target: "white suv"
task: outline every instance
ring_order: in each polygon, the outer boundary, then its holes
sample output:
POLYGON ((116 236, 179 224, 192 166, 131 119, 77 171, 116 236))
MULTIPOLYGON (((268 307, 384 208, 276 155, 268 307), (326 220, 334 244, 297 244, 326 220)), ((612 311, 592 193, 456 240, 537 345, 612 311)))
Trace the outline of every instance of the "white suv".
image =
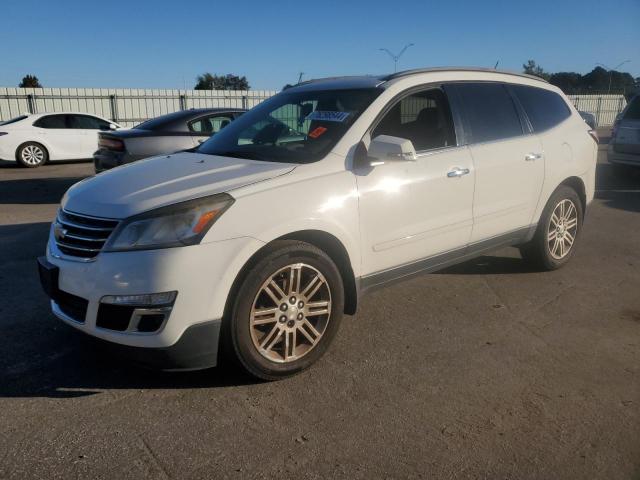
POLYGON ((438 269, 499 247, 518 245, 524 257, 547 269, 559 268, 573 255, 586 208, 593 198, 597 147, 583 119, 558 89, 534 77, 477 69, 429 69, 382 76, 334 78, 301 83, 258 105, 194 151, 153 158, 115 169, 77 183, 67 192, 51 230, 46 256, 39 259, 41 278, 55 314, 69 325, 111 343, 137 360, 166 369, 195 369, 216 365, 220 349, 254 375, 266 379, 279 379, 308 367, 324 353, 338 329, 343 313, 353 314, 364 293, 393 280, 438 269))

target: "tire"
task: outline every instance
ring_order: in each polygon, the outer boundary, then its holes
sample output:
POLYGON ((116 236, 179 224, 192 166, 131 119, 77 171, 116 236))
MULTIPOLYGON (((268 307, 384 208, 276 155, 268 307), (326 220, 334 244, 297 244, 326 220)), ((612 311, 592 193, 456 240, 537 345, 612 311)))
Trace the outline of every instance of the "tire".
POLYGON ((28 168, 36 168, 46 163, 49 157, 48 152, 44 146, 36 142, 27 142, 19 146, 16 152, 16 161, 22 166, 28 168))
POLYGON ((309 367, 323 355, 338 331, 344 308, 344 290, 342 278, 337 267, 327 254, 315 246, 300 241, 282 240, 267 246, 258 259, 241 278, 230 310, 223 321, 222 332, 222 347, 227 356, 231 355, 241 367, 252 375, 264 380, 277 380, 296 374, 309 367))
POLYGON ((565 185, 560 185, 552 195, 544 209, 534 236, 530 242, 520 247, 521 254, 524 259, 539 268, 545 270, 555 270, 566 264, 573 255, 581 233, 584 213, 582 203, 576 191, 565 185))

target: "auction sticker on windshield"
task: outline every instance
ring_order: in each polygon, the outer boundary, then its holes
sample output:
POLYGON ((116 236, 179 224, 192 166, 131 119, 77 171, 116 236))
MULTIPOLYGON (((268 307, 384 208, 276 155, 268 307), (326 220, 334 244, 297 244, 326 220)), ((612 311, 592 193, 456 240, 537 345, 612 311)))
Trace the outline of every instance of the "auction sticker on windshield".
POLYGON ((321 111, 317 110, 307 115, 306 120, 324 121, 335 122, 344 122, 349 116, 351 112, 331 111, 321 111))

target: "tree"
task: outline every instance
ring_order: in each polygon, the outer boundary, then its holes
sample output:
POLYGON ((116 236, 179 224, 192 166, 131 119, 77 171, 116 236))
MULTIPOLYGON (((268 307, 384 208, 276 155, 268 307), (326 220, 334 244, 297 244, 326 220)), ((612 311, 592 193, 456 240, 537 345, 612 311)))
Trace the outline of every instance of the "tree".
POLYGON ((34 75, 26 74, 23 78, 19 85, 19 88, 42 88, 42 86, 39 81, 37 77, 34 75))
POLYGON ((248 90, 250 86, 245 76, 240 77, 232 74, 222 75, 215 75, 207 72, 197 77, 197 82, 194 88, 197 90, 248 90))
POLYGON ((558 87, 566 94, 573 94, 580 93, 582 86, 582 81, 583 77, 581 74, 573 72, 558 72, 550 75, 549 82, 558 87))
POLYGON ((535 60, 528 60, 526 64, 523 64, 523 72, 526 74, 537 76, 546 80, 549 80, 550 74, 544 71, 542 67, 536 64, 535 60))

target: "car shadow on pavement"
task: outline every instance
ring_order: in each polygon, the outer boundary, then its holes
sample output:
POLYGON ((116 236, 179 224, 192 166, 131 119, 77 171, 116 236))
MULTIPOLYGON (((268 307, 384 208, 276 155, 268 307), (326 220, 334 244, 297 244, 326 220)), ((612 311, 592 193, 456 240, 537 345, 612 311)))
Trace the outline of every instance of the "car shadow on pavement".
MULTIPOLYGON (((49 162, 35 170, 40 171, 54 165, 65 165, 69 164, 88 163, 94 161, 91 159, 82 159, 78 160, 57 160, 49 162)), ((30 170, 27 168, 23 167, 16 161, 0 160, 0 169, 6 168, 11 169, 30 170)))
POLYGON ((502 256, 494 255, 483 255, 462 263, 434 272, 434 274, 469 275, 523 274, 530 273, 535 273, 541 271, 519 257, 502 256))
POLYGON ((40 178, 9 180, 0 180, 0 204, 45 204, 58 203, 66 191, 74 184, 86 177, 61 177, 57 178, 40 178))
POLYGON ((0 397, 36 397, 69 398, 94 395, 107 390, 211 388, 251 384, 257 381, 229 366, 195 372, 169 373, 146 370, 116 356, 100 342, 64 324, 51 313, 48 299, 40 286, 35 258, 44 254, 50 222, 0 226, 0 281, 4 287, 0 291, 0 389, 0 397))

